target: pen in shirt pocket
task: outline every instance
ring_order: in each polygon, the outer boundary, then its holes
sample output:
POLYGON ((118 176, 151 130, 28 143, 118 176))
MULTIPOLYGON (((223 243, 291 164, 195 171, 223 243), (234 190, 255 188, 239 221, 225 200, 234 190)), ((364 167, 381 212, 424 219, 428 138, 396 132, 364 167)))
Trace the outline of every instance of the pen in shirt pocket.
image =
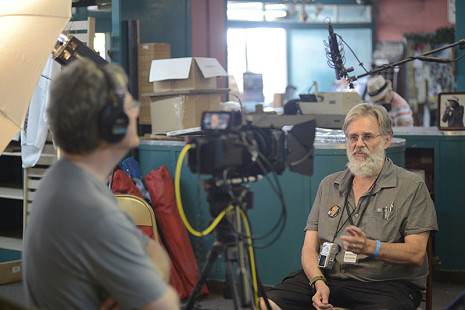
POLYGON ((394 209, 394 206, 392 202, 389 206, 386 206, 382 208, 378 208, 378 212, 382 212, 383 214, 383 219, 385 220, 389 220, 391 216, 394 209))

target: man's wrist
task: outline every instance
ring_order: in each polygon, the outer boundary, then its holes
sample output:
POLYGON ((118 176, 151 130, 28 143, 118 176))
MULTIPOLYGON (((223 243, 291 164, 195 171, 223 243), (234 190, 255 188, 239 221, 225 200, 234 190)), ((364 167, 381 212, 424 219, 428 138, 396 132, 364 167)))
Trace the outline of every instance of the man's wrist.
POLYGON ((321 280, 322 281, 327 285, 327 281, 325 277, 323 276, 315 276, 317 277, 313 277, 309 282, 310 286, 315 289, 315 285, 317 281, 321 280))
POLYGON ((376 258, 377 254, 378 255, 381 245, 381 244, 380 240, 375 240, 376 244, 375 245, 374 253, 369 256, 372 258, 376 258))

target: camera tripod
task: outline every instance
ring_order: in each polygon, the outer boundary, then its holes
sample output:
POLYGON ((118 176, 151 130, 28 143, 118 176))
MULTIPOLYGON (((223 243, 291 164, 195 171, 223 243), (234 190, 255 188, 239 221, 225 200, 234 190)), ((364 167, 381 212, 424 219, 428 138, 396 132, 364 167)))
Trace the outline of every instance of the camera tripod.
POLYGON ((248 188, 239 185, 221 186, 216 186, 210 183, 207 199, 210 205, 210 212, 213 217, 217 217, 223 210, 229 208, 224 217, 219 223, 214 232, 217 238, 207 255, 206 261, 203 267, 198 280, 183 310, 199 309, 194 307, 195 302, 216 260, 223 254, 226 266, 226 280, 225 285, 229 290, 229 294, 233 300, 235 310, 242 309, 256 309, 254 302, 254 296, 255 292, 252 282, 252 277, 256 277, 252 273, 250 264, 253 253, 246 251, 250 244, 243 240, 244 234, 241 219, 241 211, 246 213, 246 209, 252 207, 252 193, 248 188), (231 201, 231 195, 234 195, 236 201, 231 201), (236 266, 237 284, 234 271, 236 266))

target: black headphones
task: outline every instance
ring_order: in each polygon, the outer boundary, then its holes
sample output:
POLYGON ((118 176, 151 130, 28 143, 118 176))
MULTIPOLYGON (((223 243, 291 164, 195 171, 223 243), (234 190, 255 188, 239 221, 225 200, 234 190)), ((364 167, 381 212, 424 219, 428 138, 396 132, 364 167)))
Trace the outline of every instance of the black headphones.
POLYGON ((103 66, 99 66, 104 75, 109 91, 106 103, 100 115, 99 130, 103 140, 110 143, 116 143, 122 140, 126 134, 129 121, 128 117, 124 110, 124 100, 126 93, 126 87, 123 76, 116 74, 110 74, 103 66))

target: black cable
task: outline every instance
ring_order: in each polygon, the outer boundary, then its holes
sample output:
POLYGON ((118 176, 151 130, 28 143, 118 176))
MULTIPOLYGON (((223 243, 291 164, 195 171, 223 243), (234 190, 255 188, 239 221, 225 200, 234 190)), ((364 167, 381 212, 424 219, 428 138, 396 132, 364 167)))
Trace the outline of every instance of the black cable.
POLYGON ((465 56, 465 54, 462 55, 454 59, 450 59, 434 57, 424 56, 414 56, 410 58, 412 58, 416 60, 431 62, 444 63, 452 63, 457 61, 461 59, 465 56))
POLYGON ((234 96, 232 97, 235 97, 238 101, 240 106, 241 112, 245 112, 244 108, 242 104, 242 102, 239 96, 236 95, 231 92, 227 94, 234 96))
MULTIPOLYGON (((267 172, 268 172, 264 166, 261 160, 263 160, 269 167, 273 167, 266 157, 260 152, 258 152, 258 157, 256 163, 257 163, 267 179, 273 190, 277 195, 281 202, 282 209, 281 210, 281 214, 278 220, 272 227, 269 231, 261 235, 253 236, 255 235, 248 236, 235 232, 238 235, 242 238, 249 238, 253 240, 263 239, 268 237, 277 231, 276 236, 269 242, 263 245, 253 245, 254 248, 263 248, 267 247, 276 241, 280 236, 284 230, 287 217, 286 205, 285 204, 283 192, 278 179, 277 175, 273 170, 272 174, 276 183, 276 185, 272 182, 267 172)), ((235 196, 231 190, 229 194, 235 196)), ((237 200, 234 196, 233 200, 237 200)), ((244 144, 243 146, 248 147, 244 144)), ((230 184, 227 185, 230 186, 230 184)))
MULTIPOLYGON (((249 238, 252 240, 263 239, 277 233, 275 237, 269 242, 264 245, 253 246, 257 248, 264 248, 275 242, 283 232, 287 218, 286 204, 285 204, 283 191, 281 186, 274 166, 262 152, 260 152, 260 143, 265 144, 266 140, 259 131, 257 136, 255 134, 252 140, 247 139, 247 136, 242 135, 241 142, 235 145, 245 148, 253 159, 253 163, 255 163, 267 179, 272 189, 277 195, 281 203, 281 214, 276 222, 269 231, 261 235, 253 236, 247 236, 236 231, 231 232, 237 237, 243 239, 249 238), (270 173, 273 178, 270 177, 270 173)), ((233 184, 229 180, 230 175, 235 170, 226 168, 223 170, 222 181, 226 188, 233 204, 241 206, 243 197, 237 197, 233 189, 233 184)), ((200 149, 196 150, 197 159, 200 159, 200 149)), ((197 160, 197 164, 199 165, 200 160, 197 160)), ((200 174, 197 179, 200 180, 200 174)), ((200 167, 197 166, 199 172, 200 167)), ((249 244, 246 240, 245 243, 249 244)))
MULTIPOLYGON (((257 240, 266 238, 270 236, 275 232, 278 231, 277 237, 279 237, 283 230, 284 229, 287 218, 286 206, 285 205, 283 196, 282 194, 277 196, 281 197, 280 198, 282 208, 281 215, 280 215, 278 220, 272 227, 269 231, 261 235, 254 236, 252 234, 249 236, 236 232, 234 232, 236 236, 238 236, 242 238, 249 238, 253 240, 257 240)), ((229 194, 234 196, 233 200, 237 200, 234 194, 231 190, 229 194)), ((272 242, 271 241, 268 245, 275 242, 277 238, 274 238, 272 242)), ((245 241, 244 242, 248 244, 248 243, 249 242, 245 241)), ((262 247, 267 247, 265 246, 259 246, 262 247)))
POLYGON ((344 40, 339 34, 336 34, 343 43, 347 46, 354 56, 359 64, 359 67, 360 65, 367 74, 368 72, 361 61, 359 59, 355 53, 352 49, 344 40))

